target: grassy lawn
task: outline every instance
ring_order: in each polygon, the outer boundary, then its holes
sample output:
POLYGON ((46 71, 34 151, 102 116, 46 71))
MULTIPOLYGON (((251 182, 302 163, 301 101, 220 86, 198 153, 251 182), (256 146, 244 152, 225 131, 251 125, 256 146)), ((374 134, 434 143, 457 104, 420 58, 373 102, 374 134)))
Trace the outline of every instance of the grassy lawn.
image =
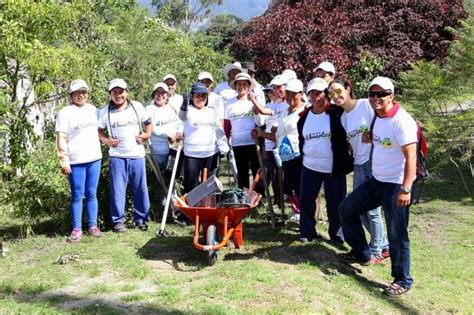
MULTIPOLYGON (((461 185, 454 175, 446 175, 444 180, 434 178, 426 185, 422 203, 411 207, 410 229, 412 244, 412 274, 415 280, 413 289, 404 297, 389 299, 381 294, 382 288, 390 282, 390 261, 369 267, 349 266, 336 261, 335 254, 340 251, 325 241, 303 244, 299 242, 296 226, 290 225, 275 233, 259 212, 245 219, 244 229, 245 249, 225 249, 220 252, 218 264, 211 267, 207 265, 206 254, 192 247, 191 228, 168 225, 168 237, 155 237, 158 224, 152 224, 148 233, 134 230, 118 235, 108 231, 103 239, 86 238, 79 244, 67 244, 64 235, 39 234, 30 238, 18 240, 11 237, 16 229, 16 222, 0 215, 0 232, 8 241, 4 244, 9 250, 5 258, 0 258, 0 313, 56 314, 73 312, 78 314, 165 313, 376 313, 474 313, 474 267, 473 234, 474 228, 473 203, 464 197, 461 185)), ((318 226, 324 235, 327 227, 323 222, 318 226)))

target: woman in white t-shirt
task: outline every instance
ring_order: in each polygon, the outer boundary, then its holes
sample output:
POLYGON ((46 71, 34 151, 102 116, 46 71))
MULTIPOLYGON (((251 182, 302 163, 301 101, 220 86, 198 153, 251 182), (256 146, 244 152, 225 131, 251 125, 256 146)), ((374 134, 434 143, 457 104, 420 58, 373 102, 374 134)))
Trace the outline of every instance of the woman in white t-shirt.
POLYGON ((169 97, 168 91, 168 87, 165 83, 161 82, 155 85, 153 91, 153 101, 146 108, 151 118, 153 126, 152 134, 150 139, 154 162, 158 164, 162 170, 166 167, 170 150, 169 145, 170 142, 180 141, 182 138, 182 134, 183 130, 182 123, 175 111, 171 106, 167 105, 167 101, 169 97))
MULTIPOLYGON (((329 85, 329 94, 335 104, 343 108, 344 112, 341 118, 341 122, 346 132, 347 138, 352 148, 354 159, 353 191, 372 176, 370 156, 371 144, 362 141, 362 137, 363 133, 369 131, 372 120, 374 116, 374 112, 368 100, 369 99, 355 99, 353 92, 352 85, 347 81, 342 78, 338 78, 329 85)), ((362 224, 370 234, 371 238, 370 246, 372 251, 372 263, 378 263, 389 257, 388 247, 388 243, 384 236, 384 225, 381 213, 381 208, 378 207, 361 215, 360 217, 362 224)))
POLYGON ((192 85, 191 91, 191 95, 185 93, 183 103, 180 109, 179 116, 183 122, 184 128, 184 189, 183 194, 189 192, 199 184, 200 174, 206 167, 209 174, 213 173, 217 166, 217 151, 225 155, 228 151, 227 141, 220 121, 215 110, 206 106, 208 95, 208 90, 204 84, 197 82, 192 85))
POLYGON ((256 125, 256 114, 254 110, 254 102, 257 102, 255 95, 249 92, 254 88, 255 83, 247 73, 239 73, 230 84, 231 88, 236 89, 237 96, 229 100, 226 105, 224 119, 228 121, 230 125, 230 142, 234 152, 237 169, 238 185, 239 189, 245 187, 249 188, 249 168, 255 178, 259 165, 254 141, 251 134, 256 125))
POLYGON ((104 235, 97 226, 98 206, 96 193, 100 174, 102 156, 98 133, 98 109, 94 106, 87 103, 89 88, 84 80, 73 80, 69 89, 69 105, 60 110, 56 116, 56 124, 55 128, 57 151, 62 173, 68 175, 71 191, 71 199, 70 208, 72 224, 72 232, 68 238, 68 242, 79 242, 82 238, 82 208, 84 195, 86 200, 88 232, 91 236, 100 237, 104 235))
POLYGON ((343 110, 335 105, 331 105, 326 96, 327 82, 320 78, 316 78, 308 83, 307 92, 310 98, 312 106, 302 113, 298 123, 299 141, 300 149, 303 156, 303 164, 301 174, 301 209, 300 228, 301 242, 310 241, 317 237, 315 214, 316 205, 314 201, 318 195, 321 187, 324 183, 325 196, 329 223, 328 233, 332 244, 340 247, 344 241, 339 218, 338 207, 346 195, 346 174, 352 171, 353 165, 353 160, 349 153, 349 147, 344 130, 340 121, 343 110))

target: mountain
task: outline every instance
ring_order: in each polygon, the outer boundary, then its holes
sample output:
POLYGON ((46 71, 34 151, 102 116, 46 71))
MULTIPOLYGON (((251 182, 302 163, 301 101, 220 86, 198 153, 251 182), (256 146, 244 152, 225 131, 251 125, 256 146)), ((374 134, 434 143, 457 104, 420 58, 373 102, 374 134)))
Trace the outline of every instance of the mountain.
MULTIPOLYGON (((212 14, 233 14, 242 18, 245 20, 248 20, 253 17, 258 16, 264 13, 268 6, 271 0, 224 0, 223 4, 219 6, 216 5, 212 7, 212 14)), ((139 4, 144 7, 150 7, 151 0, 138 0, 139 4)))

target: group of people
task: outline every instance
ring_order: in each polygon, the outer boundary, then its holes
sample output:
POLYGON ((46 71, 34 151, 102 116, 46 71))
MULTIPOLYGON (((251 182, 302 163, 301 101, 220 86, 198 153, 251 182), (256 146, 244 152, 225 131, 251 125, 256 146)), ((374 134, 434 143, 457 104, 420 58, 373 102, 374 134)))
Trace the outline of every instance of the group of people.
POLYGON ((251 62, 243 66, 238 62, 224 66, 225 81, 213 88, 214 80, 211 73, 202 71, 188 93, 182 96, 176 93, 176 76, 169 74, 153 87, 151 104, 145 106, 128 98, 128 84, 123 79, 114 79, 109 82, 110 103, 100 110, 87 102, 90 87, 81 79, 70 83, 69 105, 58 112, 56 120, 57 148, 62 172, 68 175, 71 188, 71 205, 72 231, 68 241, 76 242, 82 239, 82 199, 86 199, 88 234, 98 237, 104 235, 97 226, 97 202, 96 193, 101 165, 100 141, 109 147, 110 212, 114 232, 125 232, 125 201, 127 185, 131 187, 134 209, 133 217, 136 228, 147 230, 149 203, 145 163, 145 144, 150 141, 154 162, 164 168, 174 147, 182 141, 184 153, 184 194, 199 185, 200 175, 205 168, 212 174, 217 169, 221 158, 232 156, 238 188, 249 187, 249 170, 255 177, 259 164, 255 142, 264 139, 266 176, 271 182, 275 196, 282 190, 299 222, 300 241, 306 243, 320 237, 316 228, 316 201, 323 184, 328 214, 330 243, 340 248, 345 241, 352 248, 350 252, 337 255, 344 262, 368 265, 391 257, 393 282, 384 291, 388 296, 403 294, 411 288, 413 280, 410 274, 410 247, 407 228, 412 185, 415 178, 417 131, 416 121, 394 100, 395 90, 392 81, 385 77, 375 77, 367 88, 367 98, 355 99, 352 83, 336 75, 334 64, 326 61, 314 68, 315 77, 305 86, 291 69, 275 76, 265 88, 255 80, 256 67, 251 62), (346 175, 354 170, 352 194, 346 195, 346 175), (280 167, 283 171, 283 187, 279 187, 276 174, 280 167), (381 206, 384 210, 388 239, 386 239, 381 206), (366 240, 364 228, 370 233, 370 244, 366 240))

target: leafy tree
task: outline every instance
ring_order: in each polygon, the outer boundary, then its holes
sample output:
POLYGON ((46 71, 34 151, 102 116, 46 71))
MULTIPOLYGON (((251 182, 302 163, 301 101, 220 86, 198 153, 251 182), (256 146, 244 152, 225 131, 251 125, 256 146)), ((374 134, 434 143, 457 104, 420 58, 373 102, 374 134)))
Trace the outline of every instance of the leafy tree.
POLYGON ((236 33, 243 27, 244 23, 243 19, 232 14, 220 14, 212 18, 210 24, 206 30, 205 29, 205 34, 210 37, 216 39, 214 46, 216 50, 222 51, 228 47, 232 41, 236 33))
POLYGON ((466 192, 474 199, 474 192, 464 175, 464 170, 469 168, 471 178, 474 178, 473 156, 474 144, 474 109, 467 107, 464 103, 467 94, 468 100, 472 100, 472 88, 474 84, 474 19, 472 15, 466 22, 462 22, 463 29, 459 30, 449 29, 457 38, 450 46, 448 56, 442 66, 432 61, 419 61, 412 65, 412 70, 402 73, 400 84, 404 91, 403 102, 409 105, 417 118, 423 122, 427 130, 427 134, 430 144, 430 166, 435 170, 444 165, 449 161, 456 167, 464 184, 466 192))
POLYGON ((184 30, 186 32, 190 32, 192 26, 206 18, 210 15, 212 5, 220 5, 224 2, 221 0, 152 0, 152 6, 156 7, 158 16, 169 22, 170 26, 184 30))
POLYGON ((320 61, 329 60, 334 62, 339 72, 344 73, 358 62, 363 53, 368 52, 377 57, 388 61, 384 68, 384 74, 394 77, 401 71, 409 68, 409 63, 423 58, 433 60, 446 56, 447 42, 453 39, 453 35, 445 30, 446 26, 459 27, 458 20, 467 17, 462 0, 429 0, 401 1, 397 0, 377 1, 366 0, 360 1, 339 1, 317 0, 310 1, 294 0, 292 1, 275 1, 266 14, 251 21, 237 34, 230 48, 232 56, 240 60, 254 60, 258 68, 269 77, 286 68, 294 69, 304 80, 312 78, 311 71, 320 61))

